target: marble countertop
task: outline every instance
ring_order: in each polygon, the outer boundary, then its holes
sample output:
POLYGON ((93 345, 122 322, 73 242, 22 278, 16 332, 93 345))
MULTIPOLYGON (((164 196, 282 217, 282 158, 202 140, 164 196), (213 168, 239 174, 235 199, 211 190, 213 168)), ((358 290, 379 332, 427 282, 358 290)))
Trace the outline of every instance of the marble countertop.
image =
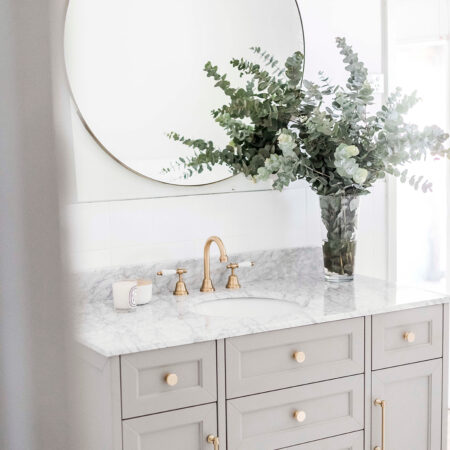
POLYGON ((195 292, 179 301, 166 289, 156 294, 150 304, 138 307, 136 312, 128 313, 115 312, 111 298, 107 296, 82 303, 77 322, 77 338, 79 342, 106 357, 243 335, 388 312, 449 302, 450 296, 422 290, 397 286, 380 280, 359 276, 352 282, 338 284, 325 282, 319 273, 299 273, 272 280, 245 282, 240 290, 232 291, 222 288, 211 294, 195 292), (202 315, 195 312, 195 307, 198 303, 231 297, 257 297, 286 300, 299 305, 298 313, 283 315, 243 317, 214 317, 202 315))

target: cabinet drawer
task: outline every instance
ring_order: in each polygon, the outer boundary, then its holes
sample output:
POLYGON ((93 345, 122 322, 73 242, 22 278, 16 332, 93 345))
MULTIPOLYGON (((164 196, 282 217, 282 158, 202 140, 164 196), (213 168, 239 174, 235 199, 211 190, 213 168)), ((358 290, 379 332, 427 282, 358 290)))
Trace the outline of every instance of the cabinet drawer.
POLYGON ((372 366, 374 370, 442 357, 443 322, 441 305, 432 306, 372 316, 372 366))
POLYGON ((297 446, 290 447, 287 449, 280 449, 283 450, 363 450, 364 438, 364 434, 361 430, 361 432, 351 433, 344 435, 318 441, 310 443, 297 446))
POLYGON ((217 411, 216 404, 206 405, 158 414, 150 416, 127 420, 123 421, 123 450, 211 450, 212 445, 207 443, 207 436, 210 434, 217 435, 217 411))
POLYGON ((300 385, 323 380, 362 373, 364 369, 364 320, 360 318, 352 319, 246 336, 226 339, 226 354, 227 372, 226 376, 227 392, 227 398, 232 398, 300 385), (293 357, 298 351, 299 361, 293 357))
POLYGON ((184 407, 197 405, 216 401, 217 396, 216 381, 216 342, 209 342, 158 350, 127 355, 121 357, 122 396, 122 418, 130 418, 184 407), (172 374, 171 378, 167 379, 168 374, 172 374))
POLYGON ((228 450, 271 450, 300 444, 341 434, 362 430, 364 426, 364 375, 349 377, 241 398, 229 400, 227 404, 228 450), (297 411, 299 420, 294 416, 297 411))

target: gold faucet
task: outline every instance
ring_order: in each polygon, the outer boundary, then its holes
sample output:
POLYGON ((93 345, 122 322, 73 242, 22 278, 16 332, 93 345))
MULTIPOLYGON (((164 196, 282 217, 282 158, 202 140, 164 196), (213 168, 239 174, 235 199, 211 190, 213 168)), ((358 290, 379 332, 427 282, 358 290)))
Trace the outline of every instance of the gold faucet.
POLYGON ((214 292, 215 290, 210 277, 210 248, 212 243, 215 242, 220 250, 220 262, 228 262, 228 257, 224 245, 222 241, 218 236, 212 236, 207 239, 204 249, 204 277, 201 289, 199 290, 202 292, 214 292))

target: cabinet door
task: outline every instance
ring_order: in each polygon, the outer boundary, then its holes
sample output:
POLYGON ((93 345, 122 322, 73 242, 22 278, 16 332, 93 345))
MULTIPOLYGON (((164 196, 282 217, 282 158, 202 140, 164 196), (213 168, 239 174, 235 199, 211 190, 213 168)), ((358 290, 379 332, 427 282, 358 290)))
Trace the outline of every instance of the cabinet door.
MULTIPOLYGON (((386 448, 394 450, 441 450, 442 359, 424 362, 376 371, 372 373, 372 400, 380 399, 385 401, 385 430, 386 448)), ((382 408, 372 403, 372 447, 381 446, 382 422, 382 408)))
POLYGON ((217 409, 216 404, 210 404, 201 406, 195 407, 133 419, 123 421, 123 450, 213 450, 213 445, 206 442, 209 434, 217 435, 217 409))

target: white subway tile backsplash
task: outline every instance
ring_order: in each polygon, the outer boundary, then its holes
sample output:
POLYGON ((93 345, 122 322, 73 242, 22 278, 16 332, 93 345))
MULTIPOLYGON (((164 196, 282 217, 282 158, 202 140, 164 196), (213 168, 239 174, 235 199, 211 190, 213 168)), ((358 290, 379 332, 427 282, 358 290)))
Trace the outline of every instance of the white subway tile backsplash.
POLYGON ((69 243, 72 252, 77 252, 109 249, 111 244, 110 225, 109 220, 108 205, 103 203, 97 204, 74 204, 69 206, 66 211, 66 227, 68 231, 69 243))
MULTIPOLYGON (((66 219, 71 245, 71 264, 74 270, 79 271, 105 267, 144 264, 176 259, 202 258, 205 240, 211 235, 219 235, 223 240, 229 254, 272 249, 317 246, 321 244, 321 223, 318 197, 310 189, 302 185, 294 189, 288 189, 282 192, 266 191, 231 193, 181 197, 145 199, 88 204, 74 204, 68 207, 66 219)), ((379 232, 385 227, 384 200, 386 187, 381 183, 368 198, 362 198, 357 264, 358 272, 380 277, 384 277, 385 261, 384 234, 379 232)), ((214 259, 218 256, 218 250, 213 246, 210 253, 214 259)))
POLYGON ((305 204, 306 198, 306 188, 288 189, 282 193, 271 191, 232 193, 198 196, 148 199, 87 204, 75 204, 68 207, 67 220, 72 242, 72 265, 79 271, 84 264, 88 268, 115 265, 146 263, 168 259, 201 257, 206 237, 216 234, 222 237, 228 248, 230 253, 276 248, 303 246, 309 245, 305 204))
POLYGON ((111 249, 105 250, 88 250, 80 252, 75 251, 71 253, 70 258, 70 264, 71 268, 74 272, 87 271, 106 267, 110 267, 112 265, 111 254, 111 249))
POLYGON ((322 223, 321 219, 320 210, 319 197, 311 190, 307 190, 306 195, 306 210, 307 224, 306 222, 308 236, 310 241, 311 245, 316 246, 321 245, 323 237, 322 234, 322 223))
POLYGON ((359 274, 373 277, 383 279, 387 277, 387 247, 386 243, 387 229, 387 213, 385 208, 386 200, 386 184, 383 182, 378 182, 372 189, 370 194, 365 196, 361 197, 359 214, 357 251, 355 271, 359 274))
MULTIPOLYGON (((163 262, 167 260, 186 259, 191 258, 193 247, 193 242, 185 241, 179 242, 170 242, 149 244, 145 244, 137 246, 133 246, 119 247, 111 249, 111 266, 119 266, 141 264, 148 264, 158 262, 163 262)), ((161 267, 161 269, 168 268, 166 267, 161 267)))
POLYGON ((158 238, 154 230, 153 218, 154 214, 151 205, 144 201, 131 201, 129 202, 114 202, 108 204, 109 210, 110 229, 111 239, 111 248, 130 246, 137 246, 147 242, 153 242, 158 238))

